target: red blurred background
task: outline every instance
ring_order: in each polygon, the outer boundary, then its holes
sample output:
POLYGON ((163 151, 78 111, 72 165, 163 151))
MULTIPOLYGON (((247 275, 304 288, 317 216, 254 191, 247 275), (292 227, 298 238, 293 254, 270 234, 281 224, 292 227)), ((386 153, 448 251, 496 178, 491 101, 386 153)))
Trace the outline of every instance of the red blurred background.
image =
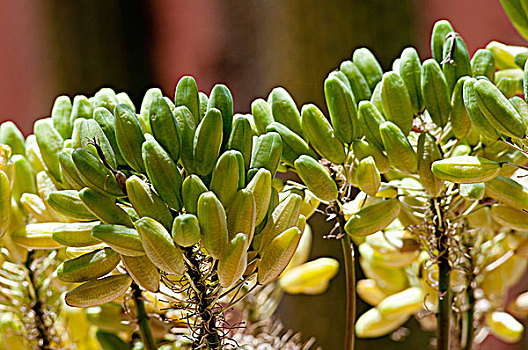
MULTIPOLYGON (((324 108, 322 84, 328 72, 334 69, 358 47, 367 46, 373 50, 386 70, 405 46, 414 45, 419 50, 422 60, 430 56, 429 39, 432 26, 437 19, 448 19, 465 40, 471 53, 493 40, 519 45, 527 44, 509 22, 498 0, 341 0, 329 1, 307 0, 191 0, 158 0, 154 1, 126 0, 91 1, 37 0, 0 0, 0 121, 14 120, 25 134, 31 133, 34 120, 49 115, 54 98, 59 95, 92 94, 104 85, 129 93, 138 107, 141 102, 141 97, 149 87, 158 86, 169 96, 173 95, 176 83, 182 75, 194 75, 201 91, 208 93, 215 83, 226 83, 233 93, 236 113, 248 113, 251 100, 267 95, 273 87, 281 85, 288 89, 299 105, 312 101, 324 108)), ((316 335, 325 349, 341 348, 343 279, 341 275, 332 284, 327 294, 321 297, 287 296, 281 306, 280 315, 287 325, 309 336, 316 335), (307 302, 311 304, 311 315, 306 313, 307 302)), ((339 256, 339 246, 322 240, 316 229, 325 230, 325 223, 315 218, 311 223, 317 231, 312 258, 324 255, 339 256)), ((422 348, 427 336, 414 336, 389 348, 422 348)), ((359 342, 358 349, 374 346, 388 348, 386 339, 375 343, 359 342)), ((498 348, 494 342, 489 348, 498 348)))
POLYGON ((248 112, 250 103, 255 97, 267 95, 273 86, 283 85, 290 90, 299 104, 311 101, 322 103, 322 84, 327 72, 333 69, 357 47, 365 45, 371 47, 387 69, 405 45, 415 45, 423 58, 430 56, 428 44, 431 29, 435 20, 447 17, 464 38, 471 53, 493 39, 516 45, 525 43, 508 21, 498 0, 338 1, 322 5, 317 1, 251 1, 217 0, 95 1, 18 0, 14 1, 0 0, 0 121, 13 120, 28 134, 35 119, 49 115, 53 99, 60 94, 92 93, 102 86, 108 85, 131 92, 136 102, 149 86, 159 86, 170 96, 179 77, 189 74, 195 76, 201 90, 208 92, 216 82, 227 83, 234 93, 237 112, 248 112), (130 27, 124 28, 128 20, 130 27))

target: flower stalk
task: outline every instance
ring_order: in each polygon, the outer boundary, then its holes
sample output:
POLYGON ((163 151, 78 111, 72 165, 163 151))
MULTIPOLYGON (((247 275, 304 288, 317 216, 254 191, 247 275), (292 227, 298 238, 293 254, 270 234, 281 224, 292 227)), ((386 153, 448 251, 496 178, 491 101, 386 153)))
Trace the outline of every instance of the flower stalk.
POLYGON ((27 258, 25 263, 25 267, 27 271, 27 278, 29 283, 30 293, 33 299, 31 309, 34 314, 34 323, 36 331, 36 341, 40 349, 46 350, 51 348, 51 347, 48 335, 48 330, 45 322, 43 309, 45 305, 39 298, 39 289, 35 280, 35 275, 31 265, 34 260, 33 257, 35 251, 31 250, 28 253, 27 258))
POLYGON ((450 284, 451 268, 449 260, 449 250, 448 237, 446 228, 442 213, 437 200, 433 198, 433 203, 436 214, 434 220, 434 231, 437 243, 438 256, 437 261, 439 274, 438 287, 438 302, 437 325, 436 337, 438 350, 450 350, 450 329, 451 307, 451 293, 450 284))
POLYGON ((466 312, 466 324, 467 322, 466 328, 465 343, 464 350, 471 350, 473 345, 474 337, 474 329, 473 322, 474 324, 475 302, 475 297, 473 288, 469 285, 466 292, 467 296, 468 308, 466 312))
POLYGON ((144 348, 147 350, 153 350, 157 349, 156 345, 151 329, 148 316, 145 307, 140 287, 136 283, 132 283, 133 296, 134 302, 136 309, 136 316, 139 328, 141 338, 143 342, 144 348))
POLYGON ((191 292, 195 309, 195 316, 198 320, 195 321, 198 326, 194 330, 194 341, 192 345, 192 349, 203 349, 204 347, 212 350, 222 348, 222 340, 219 333, 218 320, 218 316, 214 309, 220 288, 208 285, 207 282, 213 280, 217 280, 216 276, 212 277, 204 278, 201 268, 201 263, 195 252, 191 248, 187 248, 185 252, 188 264, 188 270, 187 274, 192 291, 191 292))
POLYGON ((345 349, 350 350, 354 349, 355 337, 356 300, 356 290, 355 285, 356 281, 355 270, 355 260, 354 251, 350 237, 344 230, 344 226, 346 223, 344 216, 339 213, 337 217, 341 238, 340 238, 345 268, 346 290, 345 294, 346 296, 346 317, 345 340, 345 349))

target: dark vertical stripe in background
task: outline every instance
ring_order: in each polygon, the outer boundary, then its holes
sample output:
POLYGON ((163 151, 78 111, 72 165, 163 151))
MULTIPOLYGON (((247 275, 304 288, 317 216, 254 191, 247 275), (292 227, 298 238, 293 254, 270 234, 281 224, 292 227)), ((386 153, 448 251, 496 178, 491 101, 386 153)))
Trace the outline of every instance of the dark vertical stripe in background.
POLYGON ((150 81, 152 63, 149 56, 150 49, 148 43, 151 25, 149 7, 144 1, 136 0, 78 1, 49 0, 46 15, 51 46, 49 53, 51 57, 57 93, 78 94, 92 94, 102 86, 109 86, 118 91, 126 90, 136 102, 139 102, 150 81))

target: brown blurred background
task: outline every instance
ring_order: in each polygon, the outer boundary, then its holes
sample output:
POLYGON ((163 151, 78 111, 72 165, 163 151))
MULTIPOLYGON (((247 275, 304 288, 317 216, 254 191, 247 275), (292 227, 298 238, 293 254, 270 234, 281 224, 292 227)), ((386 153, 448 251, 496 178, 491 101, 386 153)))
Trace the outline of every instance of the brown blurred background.
MULTIPOLYGON (((312 101, 324 109, 322 84, 328 72, 334 69, 358 47, 367 46, 373 50, 386 70, 406 45, 415 45, 423 59, 430 57, 429 38, 433 22, 446 17, 465 40, 471 53, 493 40, 522 45, 528 44, 516 32, 505 16, 498 0, 335 0, 331 1, 311 0, 168 0, 144 1, 136 0, 76 1, 54 0, 0 0, 0 121, 14 120, 25 134, 32 132, 31 125, 38 118, 49 116, 54 98, 59 95, 92 94, 101 87, 108 86, 129 93, 136 105, 140 105, 142 96, 148 87, 159 86, 169 96, 173 95, 176 83, 182 75, 194 75, 201 91, 208 93, 215 83, 226 83, 233 93, 236 112, 247 113, 252 99, 266 96, 273 87, 282 85, 291 93, 299 105, 312 101)), ((308 336, 317 336, 319 344, 326 349, 341 349, 344 329, 343 270, 323 296, 286 296, 278 313, 286 325, 308 336)), ((395 343, 386 338, 370 341, 358 341, 358 349, 369 347, 388 349, 427 349, 429 335, 420 332, 413 321, 410 335, 403 342, 395 343)), ((328 227, 319 216, 311 219, 316 239, 311 257, 340 256, 339 244, 321 239, 328 227)), ((500 349, 522 349, 523 344, 500 349)), ((498 349, 497 341, 487 348, 498 349)))

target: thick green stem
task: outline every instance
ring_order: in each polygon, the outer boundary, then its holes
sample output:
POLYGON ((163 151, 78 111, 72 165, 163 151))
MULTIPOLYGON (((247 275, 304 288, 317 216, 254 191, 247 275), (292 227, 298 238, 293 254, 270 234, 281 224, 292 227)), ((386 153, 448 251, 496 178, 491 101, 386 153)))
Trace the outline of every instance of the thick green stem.
POLYGON ((207 342, 209 346, 209 349, 221 349, 221 340, 217 330, 216 317, 209 311, 208 315, 209 319, 204 319, 205 324, 206 322, 206 327, 204 327, 204 329, 207 333, 207 342))
POLYGON ((469 286, 466 293, 468 302, 468 309, 466 312, 467 317, 466 340, 464 350, 471 350, 472 348, 474 337, 474 328, 473 324, 474 322, 475 302, 474 289, 469 286))
POLYGON ((344 230, 345 220, 343 216, 339 214, 338 218, 341 234, 345 235, 341 239, 341 243, 345 267, 346 291, 346 318, 345 341, 345 350, 354 350, 355 334, 356 301, 355 278, 355 258, 351 240, 344 230))
POLYGON ((208 288, 207 281, 204 281, 201 274, 200 263, 196 258, 191 248, 188 248, 185 253, 189 264, 188 275, 194 287, 195 298, 197 315, 201 320, 199 328, 199 339, 196 339, 193 345, 193 349, 203 349, 204 343, 204 339, 207 346, 207 348, 212 350, 221 349, 222 344, 217 323, 217 316, 212 309, 212 305, 216 299, 218 291, 211 293, 208 288))
POLYGON ((449 286, 450 284, 450 267, 448 261, 438 261, 439 273, 439 280, 438 303, 437 326, 437 350, 449 350, 450 326, 451 302, 451 295, 449 286))
POLYGON ((135 305, 136 309, 136 316, 138 323, 141 338, 143 342, 144 348, 147 350, 153 350, 157 349, 153 335, 151 329, 148 315, 147 315, 140 287, 136 283, 132 283, 133 295, 135 305))
POLYGON ((34 250, 29 250, 25 264, 26 270, 27 268, 28 279, 35 298, 32 303, 32 310, 35 316, 35 327, 37 331, 37 338, 36 340, 39 346, 39 348, 44 350, 51 349, 50 344, 48 339, 47 328, 44 321, 43 304, 39 298, 39 289, 35 281, 35 276, 33 271, 31 267, 31 263, 33 262, 33 258, 34 250))
POLYGON ((450 350, 450 336, 451 294, 450 283, 451 267, 449 261, 449 251, 448 238, 442 213, 436 200, 434 198, 433 203, 436 213, 434 222, 435 226, 435 235, 437 239, 437 248, 439 256, 438 255, 437 261, 439 274, 438 287, 438 302, 437 325, 437 330, 436 334, 438 350, 450 350))

